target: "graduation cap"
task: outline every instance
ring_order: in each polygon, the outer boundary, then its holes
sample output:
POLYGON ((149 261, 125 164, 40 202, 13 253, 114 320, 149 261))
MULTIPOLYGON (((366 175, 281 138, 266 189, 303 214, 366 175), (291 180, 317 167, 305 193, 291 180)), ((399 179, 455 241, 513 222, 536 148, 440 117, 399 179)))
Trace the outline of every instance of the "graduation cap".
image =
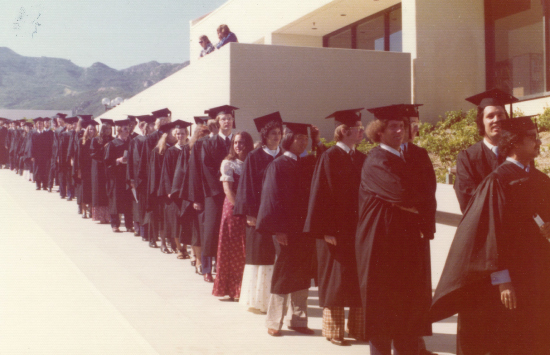
POLYGON ((497 88, 492 89, 467 98, 465 100, 470 102, 477 106, 481 110, 488 106, 500 106, 504 108, 506 104, 510 104, 510 117, 512 114, 512 103, 520 101, 517 98, 497 88))
POLYGON ((49 121, 52 119, 49 117, 44 117, 43 116, 42 121, 47 122, 45 121, 49 121))
POLYGON ((163 108, 165 109, 156 110, 158 111, 153 111, 152 114, 155 119, 163 117, 168 117, 171 115, 171 111, 167 108, 163 108))
POLYGON ((92 120, 90 121, 86 121, 82 123, 82 128, 86 128, 91 125, 96 126, 100 124, 96 121, 92 120))
POLYGON ((114 125, 114 121, 112 119, 108 119, 102 118, 100 120, 102 124, 114 125))
POLYGON ((91 121, 92 119, 92 115, 78 115, 78 117, 85 121, 91 121))
POLYGON ((376 119, 383 120, 400 120, 404 118, 415 117, 419 117, 418 111, 418 107, 423 105, 421 104, 398 104, 396 105, 392 105, 380 107, 372 108, 368 109, 369 112, 373 113, 376 119))
POLYGON ((224 105, 222 106, 216 107, 205 110, 204 112, 206 115, 207 113, 210 118, 214 119, 220 114, 231 114, 235 119, 235 110, 239 109, 238 108, 233 106, 228 105, 224 105))
POLYGON ((364 108, 358 108, 356 109, 352 109, 337 111, 326 117, 326 119, 333 118, 335 119, 335 123, 337 126, 343 124, 351 127, 356 125, 356 121, 361 121, 361 112, 364 108))
MULTIPOLYGON (((43 122, 43 118, 41 117, 36 117, 38 118, 34 118, 33 121, 35 123, 39 122, 43 122)), ((27 122, 24 119, 22 120, 17 121, 19 122, 27 122)))
POLYGON ((153 115, 139 115, 141 116, 136 116, 136 119, 140 122, 154 123, 156 119, 153 115))
POLYGON ((501 122, 501 126, 502 130, 507 131, 513 133, 520 133, 531 130, 536 129, 536 125, 531 118, 538 115, 531 115, 529 116, 515 117, 504 120, 501 122))
POLYGON ((194 116, 194 120, 197 125, 205 125, 209 118, 211 117, 207 116, 194 116))
POLYGON ((127 115, 127 118, 132 122, 137 122, 137 116, 131 115, 127 115))
POLYGON ((284 122, 286 128, 296 134, 299 134, 308 135, 308 128, 311 127, 311 124, 294 123, 290 122, 284 122))
POLYGON ((31 122, 25 122, 25 124, 26 126, 31 128, 32 126, 33 128, 33 123, 31 122))
POLYGON ((68 117, 64 119, 66 123, 73 124, 77 123, 78 121, 78 117, 74 116, 72 117, 68 117))
POLYGON ((179 128, 186 128, 192 125, 192 123, 181 120, 178 120, 171 122, 160 127, 159 130, 162 133, 169 133, 172 129, 179 128))
POLYGON ((59 113, 58 113, 55 115, 57 119, 58 118, 65 119, 63 118, 67 117, 67 114, 59 113))
POLYGON ((114 125, 117 126, 126 126, 130 125, 130 121, 129 119, 125 119, 123 120, 119 120, 114 122, 114 125))
POLYGON ((254 119, 254 122, 259 133, 268 123, 275 122, 282 126, 283 123, 280 113, 278 111, 264 116, 262 116, 254 119))

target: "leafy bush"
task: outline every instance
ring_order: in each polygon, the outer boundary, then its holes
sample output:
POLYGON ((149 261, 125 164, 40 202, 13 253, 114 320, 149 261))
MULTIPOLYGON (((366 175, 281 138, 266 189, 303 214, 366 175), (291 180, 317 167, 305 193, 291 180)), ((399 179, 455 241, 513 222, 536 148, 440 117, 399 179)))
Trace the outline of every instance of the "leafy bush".
POLYGON ((550 131, 550 107, 545 107, 544 111, 536 120, 539 132, 541 132, 550 131))

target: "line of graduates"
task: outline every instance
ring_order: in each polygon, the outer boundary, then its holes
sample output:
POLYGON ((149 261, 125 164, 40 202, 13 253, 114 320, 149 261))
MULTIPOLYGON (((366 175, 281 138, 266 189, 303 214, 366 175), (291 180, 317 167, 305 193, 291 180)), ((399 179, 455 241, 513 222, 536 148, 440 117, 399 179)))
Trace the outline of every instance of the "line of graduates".
MULTIPOLYGON (((78 143, 70 165, 77 195, 86 206, 87 174, 92 193, 92 216, 97 207, 118 233, 122 214, 126 229, 156 248, 160 238, 162 253, 177 252, 179 259, 190 258, 197 274, 213 284, 212 294, 225 300, 237 301, 250 311, 266 314, 266 326, 270 336, 282 336, 282 325, 302 334, 314 334, 308 326, 307 303, 312 278, 319 287, 319 304, 323 309, 322 335, 334 345, 348 345, 344 335, 369 342, 371 354, 413 354, 428 354, 422 337, 432 335, 431 323, 459 313, 457 349, 459 354, 549 354, 550 317, 550 243, 550 223, 550 179, 533 166, 541 144, 531 117, 509 118, 503 105, 516 99, 496 89, 467 99, 478 106, 478 129, 485 139, 459 154, 455 188, 464 216, 459 226, 433 300, 431 284, 430 242, 435 236, 436 178, 428 153, 413 143, 419 124, 418 104, 402 104, 368 109, 376 118, 364 129, 359 109, 337 111, 326 118, 335 120, 334 145, 327 149, 320 141, 318 129, 314 125, 284 122, 278 112, 254 119, 262 141, 254 147, 250 134, 234 130, 236 107, 225 105, 204 111, 208 116, 195 117, 196 129, 188 141, 188 121, 172 121, 168 108, 118 121, 102 120, 101 134, 97 135, 95 120, 79 117, 79 128, 71 134, 78 143), (365 155, 355 148, 366 136, 379 145, 365 155), (105 194, 107 201, 95 204, 95 194, 105 194), (141 135, 131 135, 137 121, 141 135), (344 308, 349 308, 347 327, 344 308)), ((37 137, 45 132, 37 120, 37 137)), ((41 156, 31 153, 36 165, 41 156)), ((65 151, 59 143, 56 151, 65 151)))

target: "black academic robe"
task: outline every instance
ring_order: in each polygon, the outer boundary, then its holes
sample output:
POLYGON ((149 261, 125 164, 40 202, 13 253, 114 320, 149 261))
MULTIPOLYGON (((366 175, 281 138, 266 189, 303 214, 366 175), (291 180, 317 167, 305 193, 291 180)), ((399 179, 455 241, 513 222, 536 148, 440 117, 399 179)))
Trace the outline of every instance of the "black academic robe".
POLYGON ((109 198, 109 213, 113 215, 121 213, 129 214, 132 210, 132 205, 131 205, 133 197, 131 191, 126 188, 126 168, 125 164, 116 163, 116 159, 123 157, 129 146, 129 139, 125 140, 125 141, 119 138, 115 138, 106 145, 104 159, 106 171, 107 183, 107 194, 109 198))
POLYGON ((104 162, 105 158, 105 148, 108 143, 112 141, 113 137, 109 137, 105 142, 101 143, 100 142, 98 137, 92 139, 90 146, 90 153, 92 160, 91 176, 92 184, 92 207, 105 207, 109 205, 109 201, 107 193, 107 180, 105 164, 104 162))
POLYGON ((45 130, 41 133, 35 132, 37 133, 32 134, 32 138, 31 157, 34 158, 35 176, 35 180, 40 182, 47 183, 49 178, 49 173, 51 162, 51 158, 53 139, 53 132, 49 130, 45 130))
POLYGON ((159 185, 157 194, 159 198, 164 198, 165 202, 164 211, 164 233, 167 238, 176 238, 179 240, 181 232, 181 225, 179 217, 180 213, 179 207, 181 203, 177 195, 169 198, 168 195, 171 195, 177 164, 180 157, 189 149, 184 147, 180 148, 176 146, 172 146, 166 150, 162 166, 159 185))
POLYGON ((0 126, 0 165, 3 165, 8 164, 9 160, 8 150, 6 146, 8 135, 8 130, 9 129, 4 126, 0 126))
POLYGON ((454 187, 460 206, 463 214, 478 185, 495 169, 504 161, 504 157, 498 157, 484 144, 483 140, 460 152, 457 157, 456 176, 454 187))
POLYGON ((222 183, 220 180, 221 174, 220 169, 222 160, 229 154, 229 145, 218 135, 206 139, 202 145, 201 159, 202 165, 202 186, 204 194, 204 214, 203 233, 201 237, 202 255, 209 257, 215 257, 217 253, 219 234, 223 205, 225 197, 222 183))
MULTIPOLYGON (((259 208, 261 200, 262 185, 267 167, 276 158, 265 152, 263 148, 259 147, 251 152, 244 161, 243 170, 238 186, 233 213, 235 215, 251 216, 257 218, 259 208)), ((256 230, 256 226, 250 226, 246 225, 246 264, 251 265, 273 265, 275 261, 275 247, 271 234, 263 234, 256 230)), ((276 157, 283 155, 281 150, 276 157)))
POLYGON ((550 243, 543 236, 533 217, 536 213, 546 222, 550 221, 550 178, 532 167, 528 173, 511 162, 504 162, 480 184, 465 212, 462 220, 458 227, 439 282, 435 292, 431 312, 432 320, 436 321, 459 313, 458 354, 482 353, 499 354, 548 354, 550 350, 550 279, 550 243), (491 273, 507 269, 517 295, 517 309, 509 311, 501 304, 499 288, 491 284, 491 273))
POLYGON ((130 182, 133 181, 135 186, 137 199, 136 203, 135 197, 132 203, 134 220, 140 224, 143 224, 146 211, 146 186, 141 179, 138 178, 139 172, 141 153, 147 137, 140 135, 138 135, 131 140, 129 145, 127 169, 127 181, 128 189, 132 189, 130 182))
POLYGON ((73 161, 73 165, 70 168, 70 179, 74 185, 75 189, 75 194, 77 199, 77 203, 80 205, 82 202, 82 192, 83 194, 81 180, 78 176, 76 171, 74 162, 76 161, 77 152, 78 148, 78 143, 82 138, 84 134, 84 129, 78 132, 74 131, 70 138, 68 147, 67 158, 70 164, 71 160, 73 161))
POLYGON ((144 225, 149 223, 151 215, 148 211, 149 189, 149 165, 152 153, 162 135, 161 131, 156 131, 144 137, 143 143, 136 146, 139 150, 139 146, 141 146, 139 153, 139 165, 134 175, 135 181, 138 187, 137 191, 138 199, 140 206, 140 224, 144 225))
POLYGON ((158 194, 161 181, 161 174, 165 155, 170 146, 168 144, 164 154, 160 154, 157 146, 151 152, 148 166, 147 184, 148 182, 146 202, 146 211, 145 223, 151 223, 152 231, 155 237, 164 231, 164 211, 167 200, 167 195, 160 195, 158 194))
POLYGON ((59 184, 58 178, 59 170, 58 159, 58 154, 61 136, 62 133, 66 130, 65 127, 59 127, 54 130, 54 138, 52 146, 52 157, 50 173, 50 178, 49 176, 50 183, 50 187, 52 187, 55 180, 59 184))
POLYGON ((317 251, 319 294, 319 306, 324 307, 361 307, 361 301, 355 256, 355 232, 357 224, 358 206, 358 194, 361 177, 361 171, 366 155, 356 150, 351 156, 338 146, 333 146, 321 155, 317 163, 311 184, 311 191, 307 218, 305 222, 304 231, 310 233, 317 238, 317 251), (328 244, 324 239, 325 235, 337 237, 337 245, 328 244))
POLYGON ((278 233, 285 233, 288 237, 288 246, 283 246, 276 242, 277 256, 274 266, 271 287, 271 294, 286 294, 309 288, 315 272, 312 267, 315 256, 315 240, 303 232, 304 223, 307 213, 307 204, 309 197, 309 191, 315 160, 314 156, 309 156, 296 161, 288 156, 282 155, 273 161, 267 168, 261 194, 261 201, 258 213, 257 228, 260 232, 270 235, 278 233))
POLYGON ((419 206, 421 199, 410 178, 413 172, 403 159, 377 146, 369 152, 362 169, 359 197, 359 218, 356 236, 356 253, 361 297, 366 316, 366 337, 385 337, 416 336, 431 335, 431 326, 427 317, 432 295, 425 293, 429 287, 425 267, 427 238, 422 238, 417 214, 401 209, 397 205, 409 208, 419 206))
POLYGON ((77 150, 75 158, 74 169, 76 175, 80 171, 81 179, 80 177, 81 185, 81 203, 92 204, 92 159, 90 147, 91 147, 91 141, 87 140, 83 145, 83 138, 81 138, 77 147, 77 150))
POLYGON ((21 176, 23 173, 23 169, 24 171, 26 166, 25 164, 29 158, 28 158, 26 149, 28 140, 29 133, 23 133, 20 140, 19 141, 17 150, 18 162, 18 168, 20 172, 21 176))

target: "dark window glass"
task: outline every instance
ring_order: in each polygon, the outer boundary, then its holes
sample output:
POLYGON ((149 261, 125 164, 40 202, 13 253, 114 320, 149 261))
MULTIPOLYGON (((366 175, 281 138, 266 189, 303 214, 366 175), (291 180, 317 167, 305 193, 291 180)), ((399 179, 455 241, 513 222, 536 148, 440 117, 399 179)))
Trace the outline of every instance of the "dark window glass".
POLYGON ((544 55, 544 32, 543 11, 541 0, 514 0, 509 3, 493 0, 492 6, 495 11, 493 16, 494 24, 494 59, 493 74, 495 86, 500 88, 519 98, 544 92, 545 88, 544 81, 545 76, 544 55))
POLYGON ((379 16, 357 26, 357 49, 374 50, 384 50, 384 16, 379 16))
POLYGON ((399 7, 398 9, 391 11, 389 15, 390 44, 390 51, 398 52, 402 52, 402 11, 399 7))
POLYGON ((338 34, 332 36, 328 38, 328 47, 335 48, 352 48, 352 34, 351 28, 347 30, 342 32, 338 34))

